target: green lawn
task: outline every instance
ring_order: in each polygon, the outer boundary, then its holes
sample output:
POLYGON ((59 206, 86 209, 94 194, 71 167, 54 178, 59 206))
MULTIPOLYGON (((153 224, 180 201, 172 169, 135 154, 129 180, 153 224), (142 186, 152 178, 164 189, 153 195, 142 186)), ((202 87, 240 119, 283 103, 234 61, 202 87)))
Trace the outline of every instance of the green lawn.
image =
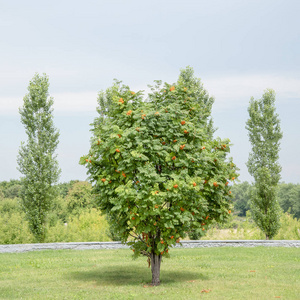
POLYGON ((300 249, 294 248, 257 247, 253 248, 227 248, 181 249, 171 249, 171 258, 163 260, 161 272, 161 285, 157 287, 152 287, 147 284, 151 281, 151 272, 144 257, 133 261, 130 250, 123 249, 117 250, 88 250, 84 251, 68 250, 19 253, 8 253, 0 254, 0 299, 173 299, 272 299, 276 298, 287 299, 300 299, 300 249))

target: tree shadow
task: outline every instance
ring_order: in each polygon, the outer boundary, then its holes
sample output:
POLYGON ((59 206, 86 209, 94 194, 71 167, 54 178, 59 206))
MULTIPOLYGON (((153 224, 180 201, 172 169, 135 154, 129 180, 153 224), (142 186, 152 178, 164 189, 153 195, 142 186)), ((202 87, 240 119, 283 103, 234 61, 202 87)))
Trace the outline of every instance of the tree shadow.
MULTIPOLYGON (((69 274, 69 280, 89 281, 93 282, 97 285, 108 285, 113 286, 132 285, 136 285, 139 283, 147 283, 151 282, 151 270, 150 268, 125 265, 127 266, 112 266, 108 267, 102 266, 97 266, 94 270, 73 272, 69 274)), ((202 274, 197 272, 187 271, 175 271, 161 270, 161 284, 168 284, 176 282, 182 282, 198 280, 208 280, 208 277, 202 274)))

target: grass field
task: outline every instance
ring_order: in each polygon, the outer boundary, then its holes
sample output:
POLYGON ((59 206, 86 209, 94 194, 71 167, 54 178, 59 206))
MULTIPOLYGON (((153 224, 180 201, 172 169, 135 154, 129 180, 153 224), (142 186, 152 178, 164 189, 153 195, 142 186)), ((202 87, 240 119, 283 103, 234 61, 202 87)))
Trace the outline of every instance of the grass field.
POLYGON ((300 299, 300 249, 294 248, 257 247, 253 248, 227 248, 185 249, 171 249, 171 258, 164 259, 161 270, 161 285, 157 287, 152 287, 148 284, 151 280, 151 273, 147 265, 146 258, 132 259, 131 253, 128 249, 112 250, 88 250, 84 251, 68 250, 19 253, 6 253, 0 254, 0 299, 177 299, 272 299, 276 298, 287 299, 300 299))

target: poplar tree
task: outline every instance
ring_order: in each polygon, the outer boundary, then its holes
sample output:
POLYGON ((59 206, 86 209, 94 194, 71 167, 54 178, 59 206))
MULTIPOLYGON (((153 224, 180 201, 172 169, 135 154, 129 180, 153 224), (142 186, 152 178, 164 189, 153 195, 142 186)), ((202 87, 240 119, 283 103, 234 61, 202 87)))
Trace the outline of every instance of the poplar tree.
POLYGON ((249 173, 254 177, 254 188, 251 194, 251 209, 253 218, 257 225, 264 233, 267 239, 271 239, 278 231, 280 227, 280 207, 277 198, 277 188, 280 177, 281 167, 278 161, 279 159, 280 141, 283 135, 280 126, 280 120, 275 107, 275 92, 272 90, 266 90, 261 99, 255 100, 252 98, 248 107, 249 117, 246 124, 246 128, 248 131, 249 139, 252 145, 252 152, 250 153, 247 165, 249 173))
POLYGON ((163 257, 168 257, 170 248, 174 246, 190 231, 200 229, 204 232, 213 220, 220 222, 226 220, 231 212, 231 194, 229 182, 237 177, 236 166, 228 156, 230 149, 229 139, 212 138, 211 111, 213 100, 204 89, 199 79, 195 78, 191 68, 182 70, 177 83, 170 84, 157 81, 145 102, 141 91, 135 92, 128 87, 117 82, 105 92, 100 93, 98 111, 100 116, 95 119, 93 130, 94 134, 89 153, 80 159, 80 163, 86 165, 94 190, 99 208, 108 215, 123 243, 128 243, 136 256, 143 255, 147 256, 152 273, 152 285, 160 285, 160 265, 163 257))
POLYGON ((48 77, 44 74, 43 76, 36 74, 30 82, 28 89, 29 93, 23 98, 23 107, 19 109, 22 124, 24 125, 27 136, 27 143, 22 142, 19 151, 18 160, 19 170, 24 176, 21 181, 22 185, 21 200, 23 209, 29 222, 30 229, 38 242, 43 242, 46 234, 46 226, 47 214, 51 208, 51 205, 55 196, 55 190, 54 185, 57 181, 59 177, 60 171, 55 153, 59 140, 59 131, 54 127, 53 118, 53 98, 49 97, 48 91, 49 85, 48 77))

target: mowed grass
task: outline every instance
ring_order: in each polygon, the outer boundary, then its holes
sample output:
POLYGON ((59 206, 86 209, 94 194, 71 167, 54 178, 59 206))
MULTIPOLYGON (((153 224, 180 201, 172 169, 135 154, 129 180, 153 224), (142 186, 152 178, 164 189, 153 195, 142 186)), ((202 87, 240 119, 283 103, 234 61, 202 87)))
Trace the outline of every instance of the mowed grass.
POLYGON ((163 260, 161 271, 161 285, 157 287, 150 287, 151 273, 145 257, 133 260, 130 250, 125 249, 115 250, 93 250, 79 251, 73 250, 41 251, 22 253, 6 253, 0 254, 0 299, 7 299, 203 299, 272 299, 276 298, 289 299, 300 299, 300 249, 294 248, 257 247, 253 248, 225 248, 172 249, 170 258, 163 260))

